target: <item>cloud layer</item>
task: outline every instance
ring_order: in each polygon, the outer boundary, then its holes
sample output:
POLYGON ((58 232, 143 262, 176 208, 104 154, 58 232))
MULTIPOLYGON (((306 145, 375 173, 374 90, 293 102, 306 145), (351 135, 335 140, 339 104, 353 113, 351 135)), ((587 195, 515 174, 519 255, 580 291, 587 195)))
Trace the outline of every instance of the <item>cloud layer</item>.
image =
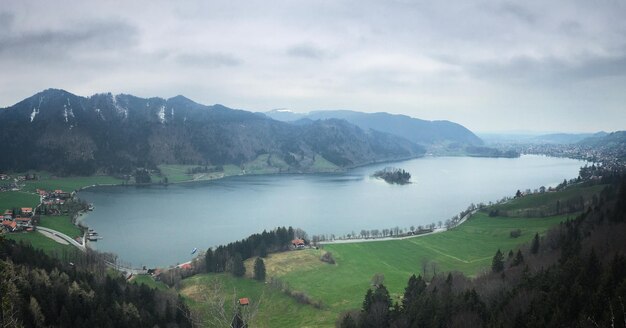
POLYGON ((100 3, 80 1, 19 1, 7 0, 0 10, 0 106, 8 106, 47 87, 63 88, 83 96, 106 91, 165 97, 182 94, 205 104, 221 103, 234 107, 260 111, 276 108, 287 108, 303 112, 322 109, 351 109, 371 112, 386 111, 427 119, 449 119, 480 131, 524 130, 537 131, 589 131, 626 129, 626 2, 593 2, 576 0, 503 2, 435 1, 275 1, 186 1, 180 4, 168 1, 107 1, 100 3))

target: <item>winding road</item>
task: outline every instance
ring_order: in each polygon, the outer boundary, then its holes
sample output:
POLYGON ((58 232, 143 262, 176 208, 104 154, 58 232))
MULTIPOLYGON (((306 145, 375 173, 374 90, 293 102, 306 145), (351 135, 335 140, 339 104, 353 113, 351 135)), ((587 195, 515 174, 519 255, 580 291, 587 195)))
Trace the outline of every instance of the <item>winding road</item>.
MULTIPOLYGON (((85 246, 86 240, 85 235, 83 235, 83 244, 78 242, 74 239, 67 235, 55 230, 43 227, 37 227, 37 230, 48 233, 54 236, 62 239, 66 241, 70 244, 76 247, 81 251, 86 252, 88 248, 85 246)), ((133 268, 127 267, 114 263, 108 261, 104 261, 108 266, 118 271, 121 271, 133 274, 134 275, 147 273, 147 270, 133 268)))

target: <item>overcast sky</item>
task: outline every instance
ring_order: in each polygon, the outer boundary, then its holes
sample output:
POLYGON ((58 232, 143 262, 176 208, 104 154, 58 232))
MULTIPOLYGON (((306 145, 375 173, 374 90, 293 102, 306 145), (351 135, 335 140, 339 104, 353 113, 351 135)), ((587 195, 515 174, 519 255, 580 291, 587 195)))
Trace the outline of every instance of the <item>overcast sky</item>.
POLYGON ((571 0, 506 2, 500 1, 279 1, 131 1, 50 1, 2 0, 0 7, 0 107, 9 106, 46 88, 61 88, 84 97, 101 92, 127 93, 143 97, 157 96, 166 98, 181 94, 203 104, 221 103, 227 106, 255 111, 285 108, 298 112, 328 109, 349 109, 370 112, 383 111, 432 120, 443 119, 458 122, 475 131, 609 131, 626 129, 626 0, 585 1, 571 0))

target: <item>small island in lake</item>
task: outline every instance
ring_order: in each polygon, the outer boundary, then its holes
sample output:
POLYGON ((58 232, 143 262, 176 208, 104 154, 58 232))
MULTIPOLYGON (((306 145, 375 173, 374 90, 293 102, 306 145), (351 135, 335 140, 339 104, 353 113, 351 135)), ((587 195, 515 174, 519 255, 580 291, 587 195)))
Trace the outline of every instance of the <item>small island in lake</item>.
POLYGON ((390 167, 385 168, 385 169, 377 171, 373 174, 373 177, 380 178, 384 179, 387 183, 396 184, 408 184, 411 177, 410 173, 402 169, 390 167))

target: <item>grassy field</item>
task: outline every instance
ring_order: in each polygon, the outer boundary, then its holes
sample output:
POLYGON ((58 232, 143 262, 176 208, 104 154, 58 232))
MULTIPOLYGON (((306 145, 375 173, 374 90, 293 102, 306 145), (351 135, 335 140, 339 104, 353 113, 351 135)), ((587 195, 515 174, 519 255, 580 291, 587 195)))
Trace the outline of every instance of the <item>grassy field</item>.
POLYGON ((7 191, 5 192, 0 192, 0 211, 4 212, 4 210, 8 209, 26 207, 35 208, 39 202, 39 196, 34 194, 20 191, 7 191))
POLYGON ((258 313, 252 322, 250 327, 333 327, 336 315, 328 309, 319 310, 311 306, 298 303, 292 298, 281 292, 271 288, 266 284, 251 279, 235 278, 228 274, 201 274, 184 280, 181 289, 181 293, 191 308, 200 311, 206 311, 205 297, 216 295, 206 287, 211 285, 210 281, 217 278, 222 286, 219 295, 226 298, 226 304, 233 304, 235 299, 247 297, 254 303, 260 302, 258 313))
POLYGON ((492 206, 488 210, 500 210, 512 212, 517 212, 521 215, 526 209, 541 210, 554 210, 558 201, 565 207, 566 202, 571 199, 575 199, 581 197, 588 203, 592 199, 593 195, 598 194, 606 185, 587 186, 579 185, 575 185, 558 192, 550 192, 528 195, 520 198, 514 199, 506 203, 492 206))
POLYGON ((330 162, 320 155, 316 155, 311 170, 315 172, 334 172, 340 170, 340 167, 330 162))
POLYGON ((244 168, 247 174, 270 174, 277 173, 280 171, 279 167, 274 167, 272 162, 276 162, 276 156, 271 156, 272 160, 270 162, 270 154, 261 154, 254 160, 244 164, 244 168))
POLYGON ((310 297, 323 303, 323 310, 295 303, 289 297, 251 279, 254 259, 249 259, 245 262, 247 279, 235 279, 228 275, 200 275, 184 280, 182 292, 193 306, 200 306, 198 295, 202 295, 209 279, 220 278, 231 295, 233 288, 237 290, 239 297, 256 297, 263 292, 264 298, 255 326, 320 326, 325 327, 332 326, 340 311, 359 307, 373 275, 377 273, 385 274, 385 283, 395 300, 399 300, 411 273, 424 275, 422 263, 426 263, 426 278, 432 277, 434 262, 436 272, 461 271, 468 275, 475 275, 490 267, 492 258, 498 248, 506 253, 531 240, 536 232, 543 233, 550 227, 566 219, 564 216, 530 219, 491 217, 479 212, 460 227, 447 232, 403 240, 327 245, 321 250, 312 249, 271 254, 265 260, 268 277, 276 277, 289 284, 292 289, 306 293, 310 297), (332 265, 320 261, 321 253, 330 251, 338 264, 332 265), (522 234, 519 238, 510 238, 510 231, 521 228, 522 234))
POLYGON ((169 288, 165 283, 159 281, 155 281, 150 275, 136 275, 132 280, 132 282, 139 285, 143 284, 149 287, 161 290, 165 290, 169 288))
MULTIPOLYGON (((198 167, 198 165, 174 165, 165 164, 159 165, 162 175, 167 177, 169 183, 174 183, 196 181, 201 181, 217 179, 227 176, 237 175, 242 173, 241 169, 237 166, 233 165, 224 165, 222 172, 201 173, 190 175, 192 174, 187 174, 187 170, 198 167)), ((158 181, 163 178, 158 177, 154 177, 152 181, 158 181)))
POLYGON ((82 234, 79 228, 71 222, 69 216, 49 216, 41 215, 39 226, 55 230, 65 234, 71 237, 82 236, 82 234))
POLYGON ((108 176, 99 175, 83 177, 55 177, 47 173, 38 173, 40 180, 35 180, 25 181, 25 186, 22 190, 27 191, 34 192, 38 189, 53 190, 60 189, 67 192, 71 192, 80 188, 93 185, 119 184, 123 183, 123 180, 108 176))
POLYGON ((64 252, 69 252, 78 251, 73 247, 75 246, 60 244, 53 240, 45 236, 38 232, 25 232, 21 233, 10 233, 2 235, 8 239, 18 241, 22 241, 29 244, 35 248, 41 249, 45 252, 52 256, 58 255, 64 252))
MULTIPOLYGON (((310 269, 305 265, 301 265, 279 276, 290 284, 294 289, 299 290, 337 310, 358 307, 373 275, 381 272, 385 277, 385 284, 395 298, 399 297, 406 286, 408 278, 412 273, 424 275, 422 263, 426 263, 426 276, 431 277, 433 272, 452 271, 460 271, 471 276, 475 275, 488 268, 497 249, 501 249, 505 253, 530 240, 536 232, 543 233, 550 227, 559 223, 567 217, 556 217, 533 219, 526 219, 491 217, 478 213, 460 227, 447 232, 402 240, 361 243, 327 245, 323 249, 332 253, 337 265, 319 264, 320 250, 307 250, 315 255, 314 270, 310 269), (522 235, 518 238, 510 238, 510 232, 515 229, 522 229, 522 235)), ((267 266, 273 266, 271 258, 267 266)), ((281 261, 288 264, 288 258, 281 261)))

